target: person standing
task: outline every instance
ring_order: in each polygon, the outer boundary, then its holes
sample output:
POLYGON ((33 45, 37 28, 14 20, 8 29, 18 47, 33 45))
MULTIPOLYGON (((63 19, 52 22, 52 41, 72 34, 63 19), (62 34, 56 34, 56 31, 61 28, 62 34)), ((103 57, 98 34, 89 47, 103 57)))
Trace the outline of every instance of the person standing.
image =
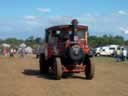
POLYGON ((121 54, 120 59, 121 57, 121 61, 125 61, 124 60, 123 52, 124 48, 120 48, 121 54))
POLYGON ((123 61, 125 61, 127 57, 127 49, 126 51, 123 47, 123 61))
POLYGON ((121 61, 121 48, 119 46, 116 51, 116 60, 117 62, 121 61))
POLYGON ((20 54, 21 57, 24 57, 25 55, 25 48, 23 48, 19 51, 21 51, 20 54))
POLYGON ((10 50, 10 57, 14 57, 14 49, 12 47, 10 50))
POLYGON ((3 48, 3 55, 6 56, 7 56, 7 52, 8 53, 6 48, 3 48))

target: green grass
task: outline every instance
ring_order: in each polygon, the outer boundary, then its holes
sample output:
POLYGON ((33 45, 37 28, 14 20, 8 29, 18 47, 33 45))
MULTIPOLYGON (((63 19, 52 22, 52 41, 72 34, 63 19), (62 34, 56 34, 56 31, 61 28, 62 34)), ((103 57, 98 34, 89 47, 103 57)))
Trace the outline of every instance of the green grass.
POLYGON ((110 57, 93 57, 94 62, 99 63, 110 63, 108 64, 115 63, 124 64, 128 64, 128 60, 119 62, 116 61, 116 58, 110 57))

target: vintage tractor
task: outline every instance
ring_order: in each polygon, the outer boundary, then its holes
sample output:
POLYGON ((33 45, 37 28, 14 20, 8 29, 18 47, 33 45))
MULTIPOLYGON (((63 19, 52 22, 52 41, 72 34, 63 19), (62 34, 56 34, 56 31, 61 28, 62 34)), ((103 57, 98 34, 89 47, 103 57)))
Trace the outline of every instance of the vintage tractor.
POLYGON ((40 55, 39 61, 40 65, 40 72, 44 74, 46 74, 50 72, 52 72, 55 78, 55 79, 60 80, 63 74, 66 73, 77 73, 84 72, 86 77, 86 79, 92 79, 94 76, 94 64, 91 62, 90 57, 90 50, 88 47, 88 26, 78 25, 78 22, 75 18, 73 21, 72 19, 71 25, 66 25, 54 26, 47 29, 46 30, 45 41, 42 47, 42 52, 40 55))

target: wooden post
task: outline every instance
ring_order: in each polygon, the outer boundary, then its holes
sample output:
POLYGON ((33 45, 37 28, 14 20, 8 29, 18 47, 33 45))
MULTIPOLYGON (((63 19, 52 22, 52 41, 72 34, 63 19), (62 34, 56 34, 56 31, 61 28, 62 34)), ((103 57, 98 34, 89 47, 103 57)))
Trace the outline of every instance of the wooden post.
POLYGON ((85 32, 85 45, 88 45, 88 32, 85 32))

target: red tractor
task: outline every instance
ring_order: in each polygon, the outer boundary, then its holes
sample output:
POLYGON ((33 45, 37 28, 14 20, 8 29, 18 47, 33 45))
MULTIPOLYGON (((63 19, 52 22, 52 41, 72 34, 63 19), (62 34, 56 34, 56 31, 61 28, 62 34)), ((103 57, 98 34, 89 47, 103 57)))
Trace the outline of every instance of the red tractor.
POLYGON ((46 28, 45 41, 43 47, 42 52, 40 55, 39 61, 40 65, 40 71, 42 74, 46 74, 50 72, 53 72, 53 74, 56 80, 60 80, 61 79, 63 74, 66 73, 77 73, 84 72, 86 77, 86 79, 92 79, 94 76, 94 64, 91 62, 90 57, 90 50, 88 47, 88 26, 78 25, 78 22, 75 18, 73 21, 72 19, 71 25, 68 25, 54 26, 47 29, 46 28))

